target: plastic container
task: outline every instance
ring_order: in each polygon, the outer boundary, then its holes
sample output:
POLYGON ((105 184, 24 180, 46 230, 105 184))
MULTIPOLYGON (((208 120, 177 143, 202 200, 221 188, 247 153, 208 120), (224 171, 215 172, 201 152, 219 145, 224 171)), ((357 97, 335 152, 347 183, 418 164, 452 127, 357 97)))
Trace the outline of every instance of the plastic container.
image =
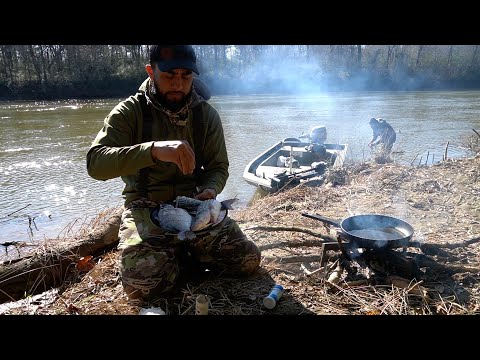
POLYGON ((195 314, 198 315, 208 315, 208 299, 205 295, 201 294, 196 297, 196 301, 195 314))
POLYGON ((269 294, 269 295, 264 298, 263 301, 263 305, 268 309, 272 309, 274 308, 281 297, 283 295, 284 289, 282 285, 276 284, 272 289, 269 294))

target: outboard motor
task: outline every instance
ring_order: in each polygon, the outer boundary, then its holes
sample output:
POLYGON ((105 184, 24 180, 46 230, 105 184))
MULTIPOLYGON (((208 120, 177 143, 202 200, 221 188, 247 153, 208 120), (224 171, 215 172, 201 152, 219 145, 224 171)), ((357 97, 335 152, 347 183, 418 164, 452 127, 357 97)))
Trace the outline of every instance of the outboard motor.
POLYGON ((309 135, 311 143, 321 144, 325 143, 327 136, 327 131, 325 126, 315 126, 317 127, 312 128, 309 135))

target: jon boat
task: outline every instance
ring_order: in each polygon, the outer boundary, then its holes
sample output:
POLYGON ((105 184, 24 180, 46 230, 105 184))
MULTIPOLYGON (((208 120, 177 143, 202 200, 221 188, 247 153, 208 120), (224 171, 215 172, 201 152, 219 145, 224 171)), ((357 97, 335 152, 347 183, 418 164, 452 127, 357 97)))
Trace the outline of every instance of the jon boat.
POLYGON ((296 138, 286 138, 263 152, 248 163, 244 170, 243 175, 244 180, 250 184, 261 188, 268 193, 273 193, 285 188, 295 186, 305 181, 315 179, 323 181, 328 169, 338 169, 342 167, 345 160, 348 145, 331 143, 315 144, 309 141, 302 141, 296 138))

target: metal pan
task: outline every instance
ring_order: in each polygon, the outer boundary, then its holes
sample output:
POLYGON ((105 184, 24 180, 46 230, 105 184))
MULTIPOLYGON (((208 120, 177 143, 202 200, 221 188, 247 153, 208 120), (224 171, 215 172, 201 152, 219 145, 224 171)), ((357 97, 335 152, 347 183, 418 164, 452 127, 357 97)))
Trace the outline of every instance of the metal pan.
POLYGON ((338 227, 345 238, 350 241, 350 246, 369 249, 385 249, 403 247, 407 247, 414 233, 413 227, 403 220, 390 216, 374 214, 357 215, 348 217, 340 221, 333 220, 316 214, 301 213, 303 216, 318 220, 331 225, 338 227))

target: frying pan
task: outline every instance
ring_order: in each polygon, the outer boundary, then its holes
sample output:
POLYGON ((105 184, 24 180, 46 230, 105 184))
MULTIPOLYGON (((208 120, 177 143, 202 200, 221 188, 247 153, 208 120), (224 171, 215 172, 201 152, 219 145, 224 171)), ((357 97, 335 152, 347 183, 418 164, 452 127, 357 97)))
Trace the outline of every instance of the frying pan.
POLYGON ((354 247, 370 249, 385 249, 403 247, 407 247, 412 236, 413 236, 414 230, 412 226, 403 220, 390 216, 375 214, 356 215, 348 217, 340 221, 333 220, 316 214, 301 213, 303 216, 322 221, 323 222, 338 227, 345 238, 350 241, 350 246, 354 247))

